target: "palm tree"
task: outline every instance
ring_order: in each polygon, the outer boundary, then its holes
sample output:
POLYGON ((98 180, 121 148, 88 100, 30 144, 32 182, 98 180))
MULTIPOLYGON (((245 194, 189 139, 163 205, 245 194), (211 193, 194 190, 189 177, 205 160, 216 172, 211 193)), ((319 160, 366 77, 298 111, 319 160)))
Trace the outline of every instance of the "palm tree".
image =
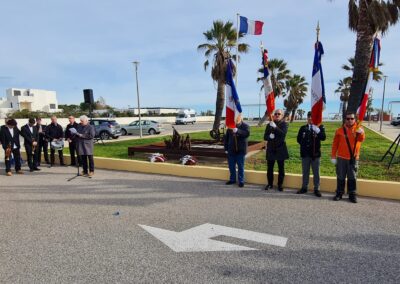
MULTIPOLYGON (((342 67, 343 70, 349 71, 353 73, 354 71, 354 64, 355 62, 354 57, 350 57, 349 59, 348 57, 348 64, 343 64, 342 67)), ((383 77, 383 73, 379 70, 374 69, 372 70, 373 74, 373 81, 379 82, 381 81, 383 77)), ((381 61, 378 66, 380 66, 379 67, 384 65, 381 61)), ((351 81, 351 77, 345 77, 350 79, 350 83, 351 81)))
POLYGON ((365 82, 367 81, 368 70, 374 35, 379 32, 386 33, 391 25, 393 25, 397 23, 400 17, 399 11, 400 9, 400 0, 388 0, 384 1, 378 0, 349 0, 348 10, 349 18, 349 28, 357 33, 356 48, 355 53, 354 68, 349 99, 348 110, 355 112, 363 94, 365 82))
POLYGON ((286 87, 287 93, 283 93, 283 97, 287 97, 284 101, 284 105, 286 109, 285 112, 286 119, 291 113, 291 118, 290 122, 293 122, 296 111, 300 104, 302 104, 307 93, 308 87, 307 89, 308 84, 304 76, 294 74, 287 82, 286 87))
POLYGON ((342 121, 344 122, 347 109, 347 104, 349 99, 350 93, 351 81, 351 77, 346 77, 338 82, 338 87, 335 91, 335 93, 339 93, 340 95, 340 101, 342 101, 342 121))
POLYGON ((301 109, 297 109, 297 114, 301 121, 303 118, 304 113, 305 115, 305 110, 301 109))
MULTIPOLYGON (((235 55, 231 56, 232 49, 236 47, 237 37, 237 32, 233 25, 233 23, 229 21, 225 23, 222 21, 218 20, 213 22, 213 27, 209 30, 203 33, 207 42, 199 45, 197 49, 204 52, 206 59, 204 63, 205 72, 210 64, 210 57, 212 57, 211 66, 211 76, 213 81, 217 83, 217 93, 215 117, 213 127, 213 132, 218 132, 221 121, 222 113, 225 102, 225 75, 227 63, 227 59, 231 57, 236 61, 240 60, 235 55)), ((239 53, 246 53, 250 47, 246 44, 242 43, 238 45, 239 53)), ((244 37, 240 33, 239 38, 244 37)), ((234 69, 232 73, 236 73, 234 69)))

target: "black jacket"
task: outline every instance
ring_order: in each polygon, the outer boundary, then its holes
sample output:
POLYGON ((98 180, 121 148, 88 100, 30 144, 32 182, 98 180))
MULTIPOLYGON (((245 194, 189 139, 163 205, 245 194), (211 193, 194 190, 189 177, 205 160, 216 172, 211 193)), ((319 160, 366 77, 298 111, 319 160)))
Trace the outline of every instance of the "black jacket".
POLYGON ((48 139, 49 138, 51 140, 56 139, 60 139, 64 137, 63 129, 61 125, 58 124, 56 125, 52 123, 46 127, 45 133, 48 139))
POLYGON ((300 145, 300 154, 302 158, 306 157, 317 158, 321 157, 321 141, 325 141, 326 139, 325 129, 323 125, 319 126, 320 132, 317 134, 312 130, 308 124, 301 127, 298 132, 297 141, 300 145))
POLYGON ((272 128, 269 124, 267 124, 264 135, 264 140, 268 142, 267 144, 266 157, 267 160, 285 160, 289 159, 288 151, 285 140, 288 129, 288 122, 283 120, 274 123, 278 126, 276 128, 272 128), (276 137, 272 140, 269 135, 273 133, 276 137))
POLYGON ((24 145, 27 146, 32 146, 33 140, 34 139, 37 143, 39 139, 37 129, 34 125, 32 128, 33 130, 33 134, 30 130, 28 125, 27 124, 21 127, 21 134, 24 138, 24 145))
POLYGON ((79 124, 75 122, 72 124, 73 125, 69 124, 66 126, 65 135, 64 134, 65 139, 69 139, 73 140, 72 139, 74 135, 71 135, 73 134, 69 131, 72 127, 73 128, 77 129, 78 125, 79 124))
POLYGON ((47 126, 45 125, 41 125, 42 129, 42 133, 39 133, 39 129, 40 127, 37 123, 35 126, 36 130, 38 133, 38 137, 40 142, 43 143, 45 141, 46 137, 46 130, 47 126))
POLYGON ((224 137, 224 147, 225 151, 228 151, 228 155, 233 155, 240 154, 245 155, 247 154, 248 142, 248 138, 250 134, 250 129, 248 125, 243 122, 239 125, 237 125, 237 132, 235 133, 230 129, 228 129, 224 137))
POLYGON ((3 125, 4 126, 1 126, 0 138, 3 149, 6 150, 7 146, 11 143, 11 146, 13 150, 15 144, 19 150, 20 148, 20 140, 19 142, 20 136, 20 132, 18 128, 16 127, 14 127, 14 134, 12 137, 10 132, 7 126, 3 125))

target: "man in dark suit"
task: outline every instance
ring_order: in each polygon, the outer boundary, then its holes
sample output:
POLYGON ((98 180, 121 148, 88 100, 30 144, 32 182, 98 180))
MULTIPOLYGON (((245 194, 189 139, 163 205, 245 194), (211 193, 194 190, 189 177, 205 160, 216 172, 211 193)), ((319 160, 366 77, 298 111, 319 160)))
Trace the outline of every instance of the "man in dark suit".
MULTIPOLYGON (((50 141, 48 142, 55 142, 62 141, 64 136, 64 134, 62 126, 57 123, 57 117, 52 115, 51 120, 51 124, 46 127, 46 136, 50 141)), ((51 146, 51 150, 50 155, 51 166, 53 166, 55 161, 55 150, 56 149, 51 146)), ((65 166, 64 160, 63 157, 63 151, 62 149, 58 149, 58 150, 60 165, 65 166)))
POLYGON ((318 126, 313 124, 312 119, 311 110, 307 115, 308 123, 300 128, 297 137, 297 141, 300 145, 300 154, 302 158, 302 185, 301 189, 296 194, 302 194, 307 193, 308 189, 310 170, 310 166, 313 172, 314 192, 315 196, 321 197, 320 188, 320 168, 321 146, 321 141, 324 141, 326 138, 325 129, 323 125, 318 126))
POLYGON ((265 187, 265 190, 272 189, 273 187, 274 171, 273 173, 275 162, 277 162, 279 171, 278 176, 278 190, 283 192, 283 186, 284 178, 285 174, 284 165, 285 160, 289 159, 288 151, 285 140, 288 129, 288 124, 283 116, 283 111, 279 109, 275 111, 273 121, 269 122, 265 130, 264 136, 264 140, 267 141, 266 151, 267 169, 267 177, 268 183, 265 187))
POLYGON ((244 167, 245 155, 247 154, 248 142, 248 138, 250 134, 249 126, 243 122, 241 117, 239 116, 236 121, 236 127, 232 129, 228 129, 226 134, 224 137, 224 146, 225 152, 228 156, 228 161, 230 174, 230 178, 228 182, 225 183, 228 185, 236 183, 236 164, 238 168, 238 183, 239 187, 244 187, 244 167))
POLYGON ((37 165, 38 165, 38 150, 37 152, 38 140, 39 140, 38 135, 37 129, 35 126, 35 120, 34 118, 30 118, 27 124, 22 127, 21 128, 21 134, 24 138, 24 145, 26 152, 28 165, 30 169, 31 172, 40 170, 37 165))
POLYGON ((49 160, 48 151, 48 142, 45 133, 47 125, 42 125, 42 120, 39 116, 37 119, 36 117, 36 124, 35 128, 37 129, 38 135, 38 155, 37 153, 38 159, 38 164, 36 165, 40 166, 41 162, 41 158, 42 150, 43 150, 45 162, 48 164, 50 164, 49 160))
POLYGON ((23 174, 21 169, 20 146, 20 132, 17 127, 17 123, 15 119, 8 119, 5 126, 2 126, 0 137, 1 143, 3 148, 5 152, 5 156, 6 176, 12 176, 11 167, 11 154, 13 155, 15 163, 15 170, 17 174, 23 174))
POLYGON ((69 144, 69 148, 71 160, 71 166, 76 166, 76 155, 78 158, 78 164, 79 162, 79 157, 77 153, 76 142, 73 138, 74 135, 71 133, 70 129, 73 128, 77 129, 78 125, 79 124, 75 122, 75 117, 71 115, 67 118, 69 119, 69 123, 66 127, 65 134, 65 140, 67 140, 69 144))

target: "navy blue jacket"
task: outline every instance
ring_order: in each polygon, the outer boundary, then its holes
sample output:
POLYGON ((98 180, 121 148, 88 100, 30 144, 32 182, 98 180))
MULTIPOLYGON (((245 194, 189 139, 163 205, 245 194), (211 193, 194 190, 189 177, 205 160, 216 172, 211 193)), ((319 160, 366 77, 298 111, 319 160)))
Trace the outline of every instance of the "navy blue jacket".
POLYGON ((248 142, 248 138, 250 134, 250 129, 248 125, 243 122, 235 127, 237 127, 237 132, 235 133, 230 129, 228 129, 224 137, 224 148, 228 153, 228 155, 236 155, 238 154, 245 155, 247 154, 248 142))
POLYGON ((321 157, 321 141, 325 141, 326 139, 325 129, 323 125, 319 126, 320 132, 317 134, 312 130, 308 124, 301 127, 298 132, 297 141, 300 145, 300 153, 302 158, 307 157, 313 158, 317 158, 321 157))

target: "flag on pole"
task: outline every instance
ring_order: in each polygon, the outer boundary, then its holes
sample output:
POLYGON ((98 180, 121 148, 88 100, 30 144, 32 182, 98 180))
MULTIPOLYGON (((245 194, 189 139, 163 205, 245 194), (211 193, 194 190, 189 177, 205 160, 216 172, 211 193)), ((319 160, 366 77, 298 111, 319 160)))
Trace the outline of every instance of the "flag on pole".
POLYGON ((312 76, 311 95, 311 106, 312 118, 313 124, 318 125, 322 123, 322 113, 326 102, 325 93, 324 81, 321 62, 321 58, 324 53, 323 47, 321 42, 317 41, 315 45, 315 52, 313 66, 312 76))
POLYGON ((262 62, 264 75, 263 82, 265 94, 266 105, 268 114, 272 114, 275 109, 275 96, 271 81, 271 77, 269 73, 268 64, 268 51, 264 48, 262 62))
POLYGON ((226 70, 226 127, 229 128, 235 128, 236 126, 236 117, 242 113, 242 110, 239 99, 233 79, 232 68, 232 63, 231 59, 228 59, 228 62, 226 70))
POLYGON ((265 24, 261 21, 256 21, 248 20, 246 17, 240 16, 239 33, 249 34, 254 35, 261 35, 262 33, 263 24, 265 24))
POLYGON ((360 124, 364 119, 367 108, 368 100, 369 95, 368 92, 370 88, 370 85, 373 79, 373 73, 374 71, 378 71, 379 67, 380 53, 381 49, 380 40, 376 37, 374 40, 373 45, 369 67, 367 79, 365 86, 363 95, 361 98, 357 112, 358 114, 358 119, 360 124))

